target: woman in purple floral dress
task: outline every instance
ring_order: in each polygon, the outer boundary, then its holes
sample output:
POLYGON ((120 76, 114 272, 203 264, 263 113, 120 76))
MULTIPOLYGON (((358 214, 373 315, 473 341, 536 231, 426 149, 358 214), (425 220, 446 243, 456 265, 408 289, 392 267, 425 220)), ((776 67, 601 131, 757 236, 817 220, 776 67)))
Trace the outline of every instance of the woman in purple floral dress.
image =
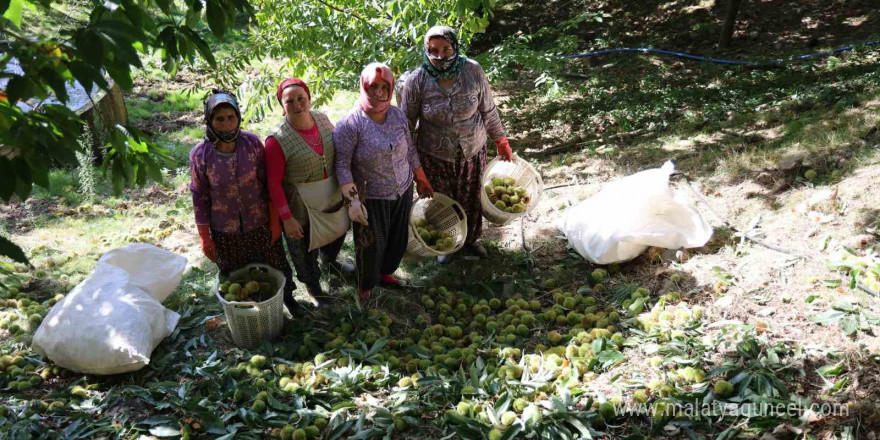
POLYGON ((232 93, 214 90, 205 103, 206 138, 190 151, 191 190, 196 223, 204 255, 217 264, 221 274, 226 275, 249 264, 260 263, 269 265, 283 272, 286 278, 284 302, 292 314, 298 313, 300 308, 291 294, 296 288, 280 237, 280 224, 270 224, 270 218, 277 220, 277 215, 270 215, 264 157, 264 147, 258 136, 240 129, 240 113, 236 99, 232 93))

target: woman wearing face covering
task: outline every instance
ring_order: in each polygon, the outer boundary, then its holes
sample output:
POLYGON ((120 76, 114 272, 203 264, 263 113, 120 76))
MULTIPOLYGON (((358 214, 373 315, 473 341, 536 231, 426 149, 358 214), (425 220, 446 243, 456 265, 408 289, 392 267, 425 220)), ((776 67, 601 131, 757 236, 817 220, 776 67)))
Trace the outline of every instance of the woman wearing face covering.
POLYGON ((413 179, 419 196, 428 197, 433 196, 433 190, 423 170, 411 137, 408 122, 403 111, 390 105, 394 79, 389 67, 380 63, 372 63, 363 69, 360 81, 360 95, 356 109, 339 122, 333 133, 334 143, 337 147, 336 170, 343 194, 350 202, 349 215, 353 222, 359 280, 359 298, 364 301, 369 300, 372 289, 379 283, 395 285, 401 282, 393 276, 400 263, 408 243, 409 221, 413 199, 413 179))
POLYGON ((266 160, 269 193, 273 204, 279 213, 298 280, 306 285, 310 295, 319 301, 328 298, 322 291, 319 281, 322 273, 318 263, 319 257, 325 266, 340 271, 354 271, 350 264, 336 262, 350 224, 342 205, 342 198, 335 176, 334 160, 336 152, 332 138, 333 125, 325 114, 310 110, 310 90, 304 81, 293 77, 280 83, 276 92, 276 98, 282 107, 284 116, 266 140, 266 160), (333 214, 324 213, 328 210, 315 205, 321 201, 313 203, 312 194, 316 189, 320 192, 324 188, 327 200, 338 199, 338 212, 344 222, 341 229, 333 214), (335 224, 328 227, 327 220, 335 224))
POLYGON ((293 315, 301 310, 291 294, 296 288, 280 237, 280 224, 269 220, 278 216, 272 215, 268 200, 263 144, 257 136, 240 129, 240 113, 236 98, 230 92, 216 91, 206 100, 204 110, 206 129, 206 138, 190 151, 191 190, 197 227, 204 255, 217 264, 221 274, 226 275, 251 263, 267 264, 283 272, 286 278, 284 301, 293 315))
MULTIPOLYGON (((451 27, 435 26, 430 29, 424 38, 423 64, 408 77, 403 89, 401 104, 416 138, 416 144, 422 164, 436 191, 449 196, 461 204, 466 212, 468 231, 464 249, 479 256, 486 256, 486 251, 479 242, 482 225, 482 211, 480 203, 481 176, 486 163, 486 145, 487 135, 496 144, 499 158, 513 160, 512 152, 498 113, 485 73, 479 64, 461 54, 456 33, 451 27)), ((439 257, 440 262, 446 262, 446 257, 439 257)))

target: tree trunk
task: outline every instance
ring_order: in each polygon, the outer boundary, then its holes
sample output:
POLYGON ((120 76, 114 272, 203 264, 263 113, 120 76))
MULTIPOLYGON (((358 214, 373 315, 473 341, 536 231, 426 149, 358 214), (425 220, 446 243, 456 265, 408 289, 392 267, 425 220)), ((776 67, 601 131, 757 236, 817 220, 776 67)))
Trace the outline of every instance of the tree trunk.
POLYGON ((85 121, 92 133, 92 153, 97 165, 100 164, 104 157, 104 148, 106 143, 109 139, 109 135, 117 124, 125 125, 128 123, 127 112, 122 91, 116 83, 113 83, 109 91, 98 100, 94 102, 94 106, 89 102, 86 109, 82 111, 80 117, 85 121))
POLYGON ((725 48, 729 47, 735 28, 736 18, 741 7, 745 0, 728 0, 727 10, 725 15, 725 19, 719 42, 720 48, 725 48))

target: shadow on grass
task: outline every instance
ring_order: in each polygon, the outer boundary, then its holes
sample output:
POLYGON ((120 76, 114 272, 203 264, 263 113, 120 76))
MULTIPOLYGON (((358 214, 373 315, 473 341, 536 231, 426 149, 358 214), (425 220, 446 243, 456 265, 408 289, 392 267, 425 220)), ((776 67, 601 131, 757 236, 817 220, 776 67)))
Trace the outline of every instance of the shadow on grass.
MULTIPOLYGON (((665 1, 612 0, 604 2, 550 2, 537 9, 522 1, 504 2, 494 10, 495 15, 486 32, 474 36, 471 51, 481 53, 522 32, 530 35, 542 28, 555 28, 583 13, 586 19, 576 23, 568 32, 577 36, 585 50, 618 46, 659 47, 671 50, 694 51, 707 55, 751 53, 771 57, 777 57, 790 52, 807 53, 831 47, 876 39, 880 16, 872 0, 848 1, 845 6, 820 0, 776 0, 744 3, 741 8, 730 48, 725 50, 717 47, 728 2, 720 1, 684 0, 665 1), (593 20, 591 14, 607 14, 602 21, 593 20)), ((538 45, 544 43, 544 39, 536 38, 531 43, 538 45)))
MULTIPOLYGON (((595 71, 589 85, 580 87, 565 99, 553 100, 530 106, 508 117, 512 131, 526 133, 513 146, 531 160, 556 162, 558 155, 569 155, 573 158, 596 158, 610 161, 624 174, 658 166, 668 159, 676 159, 678 169, 697 176, 711 175, 721 171, 734 183, 748 175, 778 169, 786 154, 796 151, 804 163, 821 174, 838 169, 837 178, 854 168, 848 164, 870 152, 871 130, 878 122, 871 102, 877 98, 880 82, 875 63, 852 57, 839 66, 814 70, 800 68, 781 71, 737 71, 711 66, 690 75, 679 73, 667 75, 639 61, 609 72, 595 71)), ((809 169, 798 164, 791 177, 796 177, 809 169)))

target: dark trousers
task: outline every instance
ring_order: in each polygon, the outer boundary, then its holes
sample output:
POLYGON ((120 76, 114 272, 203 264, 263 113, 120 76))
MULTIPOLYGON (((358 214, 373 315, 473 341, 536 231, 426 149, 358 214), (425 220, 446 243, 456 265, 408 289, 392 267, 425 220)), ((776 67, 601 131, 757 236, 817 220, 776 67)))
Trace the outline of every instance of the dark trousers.
POLYGON ((325 263, 335 262, 342 247, 345 239, 345 234, 336 240, 320 248, 309 251, 309 240, 310 224, 303 227, 303 239, 299 240, 289 238, 285 235, 291 259, 296 270, 296 278, 308 287, 312 289, 318 288, 321 275, 321 270, 318 263, 318 259, 319 255, 325 263))
POLYGON ((409 237, 409 221, 413 204, 413 184, 404 193, 395 200, 366 199, 365 203, 369 226, 364 226, 359 223, 354 223, 354 235, 359 281, 359 289, 364 290, 371 290, 379 281, 381 275, 390 275, 398 268, 405 252, 409 237))
POLYGON ((220 273, 228 276, 231 272, 240 269, 249 264, 257 263, 266 264, 279 270, 284 274, 286 281, 284 290, 286 294, 293 292, 296 288, 291 267, 287 260, 281 240, 271 243, 271 234, 267 226, 263 226, 252 231, 241 233, 225 233, 212 230, 212 238, 215 244, 217 252, 217 263, 220 273))

